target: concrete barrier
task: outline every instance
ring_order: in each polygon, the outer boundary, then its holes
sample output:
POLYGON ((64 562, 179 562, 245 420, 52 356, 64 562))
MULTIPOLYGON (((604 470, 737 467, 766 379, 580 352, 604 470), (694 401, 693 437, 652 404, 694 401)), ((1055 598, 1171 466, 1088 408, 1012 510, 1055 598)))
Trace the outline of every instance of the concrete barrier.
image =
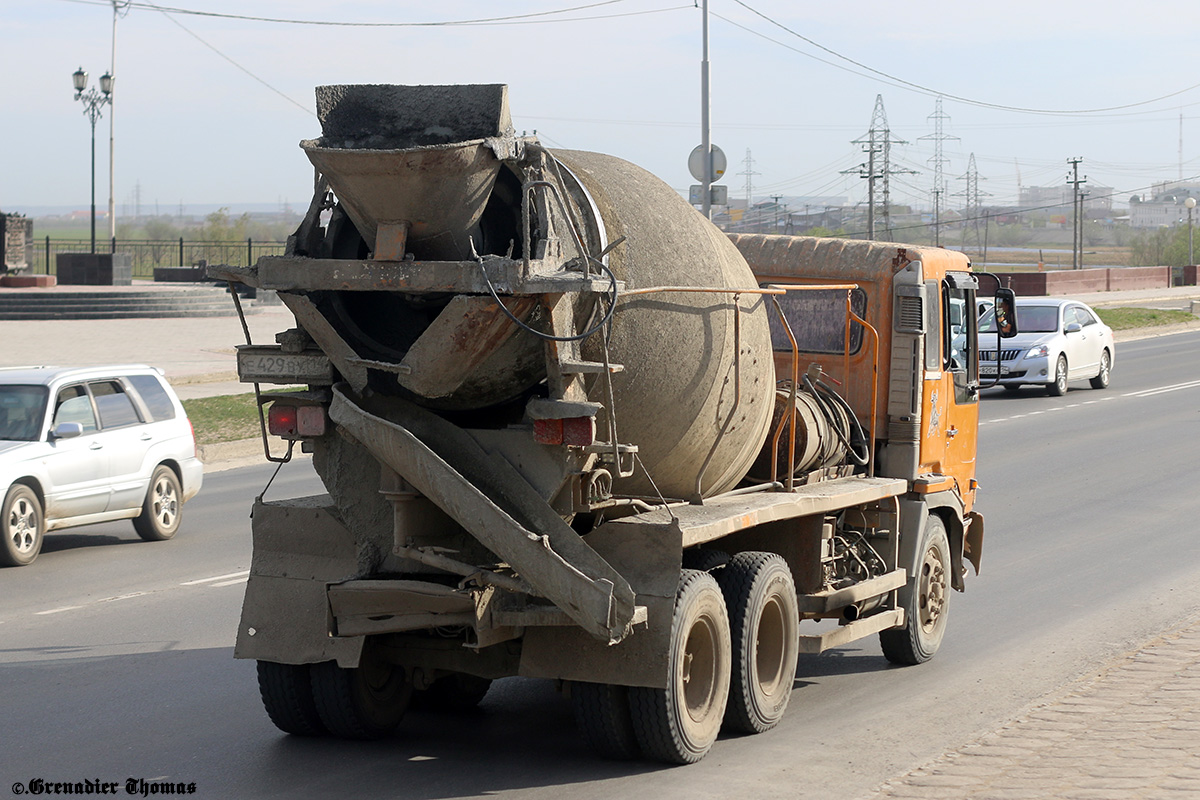
MULTIPOLYGON (((1068 296, 1088 293, 1170 287, 1171 283, 1171 268, 1166 266, 1151 267, 1101 268, 1074 270, 1059 270, 1036 272, 997 273, 1004 285, 1012 289, 1020 296, 1068 296)), ((1188 285, 1194 285, 1196 267, 1192 267, 1193 283, 1188 285)))

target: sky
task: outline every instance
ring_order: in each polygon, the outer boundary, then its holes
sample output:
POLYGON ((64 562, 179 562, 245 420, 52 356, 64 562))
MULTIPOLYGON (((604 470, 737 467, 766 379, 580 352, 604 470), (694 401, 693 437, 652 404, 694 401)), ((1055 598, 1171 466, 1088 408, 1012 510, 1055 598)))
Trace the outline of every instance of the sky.
MULTIPOLYGON (((607 152, 643 166, 685 195, 691 183, 686 157, 700 142, 701 0, 510 0, 505 3, 380 0, 169 0, 176 5, 121 0, 115 27, 112 0, 0 0, 0 208, 26 214, 45 207, 88 208, 90 127, 72 88, 71 74, 82 65, 95 87, 101 74, 114 66, 114 102, 96 126, 96 206, 107 206, 109 117, 114 114, 116 212, 176 214, 180 206, 270 204, 304 210, 312 194, 313 171, 297 142, 321 134, 313 110, 314 86, 343 83, 507 83, 516 131, 535 132, 548 146, 607 152), (193 14, 187 11, 361 25, 302 25, 193 14), (427 24, 539 14, 490 24, 427 24)), ((1194 50, 1200 29, 1200 3, 1167 0, 1154 3, 1009 0, 1005 3, 757 0, 709 0, 712 141, 726 153, 729 196, 744 198, 749 170, 754 197, 838 196, 860 203, 868 190, 858 171, 877 96, 882 96, 891 137, 892 202, 932 207, 935 97, 943 95, 944 136, 945 207, 963 207, 969 158, 974 154, 982 203, 1016 203, 1019 186, 1063 185, 1073 157, 1091 185, 1112 187, 1118 206, 1159 182, 1200 176, 1200 62, 1194 50)))

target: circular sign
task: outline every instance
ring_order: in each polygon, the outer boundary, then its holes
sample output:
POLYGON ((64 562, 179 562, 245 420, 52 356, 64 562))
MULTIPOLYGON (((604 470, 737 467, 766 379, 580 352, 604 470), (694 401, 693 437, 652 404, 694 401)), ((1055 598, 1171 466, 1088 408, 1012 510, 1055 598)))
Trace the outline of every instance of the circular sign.
MULTIPOLYGON (((698 145, 690 154, 688 160, 688 167, 693 178, 699 181, 704 181, 704 154, 703 145, 698 145)), ((711 148, 712 172, 712 182, 717 180, 726 172, 727 163, 726 156, 718 146, 712 144, 711 148)))

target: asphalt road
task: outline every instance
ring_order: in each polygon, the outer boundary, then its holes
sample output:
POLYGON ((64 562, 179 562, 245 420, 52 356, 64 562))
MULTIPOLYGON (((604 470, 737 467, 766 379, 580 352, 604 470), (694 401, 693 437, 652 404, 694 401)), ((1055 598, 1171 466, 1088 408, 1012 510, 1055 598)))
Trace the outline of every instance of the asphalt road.
MULTIPOLYGON (((918 668, 890 667, 872 639, 801 661, 789 714, 775 731, 755 737, 723 737, 703 762, 685 769, 597 760, 574 732, 569 706, 550 683, 513 679, 497 683, 477 713, 457 716, 411 713, 392 740, 366 744, 285 738, 271 726, 258 701, 253 665, 231 659, 232 644, 250 552, 248 509, 271 472, 260 466, 210 474, 202 494, 186 508, 184 527, 171 543, 142 543, 126 522, 54 534, 33 567, 0 571, 0 797, 12 784, 37 778, 60 781, 143 779, 193 783, 199 797, 375 797, 438 798, 494 794, 559 800, 616 796, 850 798, 1012 717, 1032 701, 1200 611, 1200 499, 1195 472, 1200 459, 1200 332, 1120 344, 1111 388, 1096 392, 1080 381, 1061 399, 1028 389, 1015 396, 988 389, 982 402, 980 473, 987 526, 982 575, 968 577, 968 592, 952 596, 950 629, 938 658, 918 668)), ((285 467, 267 497, 281 497, 318 490, 310 468, 302 463, 285 467)))

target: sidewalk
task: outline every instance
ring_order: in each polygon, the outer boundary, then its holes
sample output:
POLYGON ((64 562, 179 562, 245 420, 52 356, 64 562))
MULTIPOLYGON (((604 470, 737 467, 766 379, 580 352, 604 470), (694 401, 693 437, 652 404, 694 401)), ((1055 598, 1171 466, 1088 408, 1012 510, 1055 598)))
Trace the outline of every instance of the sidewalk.
POLYGON ((1200 619, 1196 619, 1116 661, 1103 670, 1073 682, 998 729, 885 784, 862 800, 953 798, 957 800, 1129 800, 1136 798, 1200 798, 1200 619))

